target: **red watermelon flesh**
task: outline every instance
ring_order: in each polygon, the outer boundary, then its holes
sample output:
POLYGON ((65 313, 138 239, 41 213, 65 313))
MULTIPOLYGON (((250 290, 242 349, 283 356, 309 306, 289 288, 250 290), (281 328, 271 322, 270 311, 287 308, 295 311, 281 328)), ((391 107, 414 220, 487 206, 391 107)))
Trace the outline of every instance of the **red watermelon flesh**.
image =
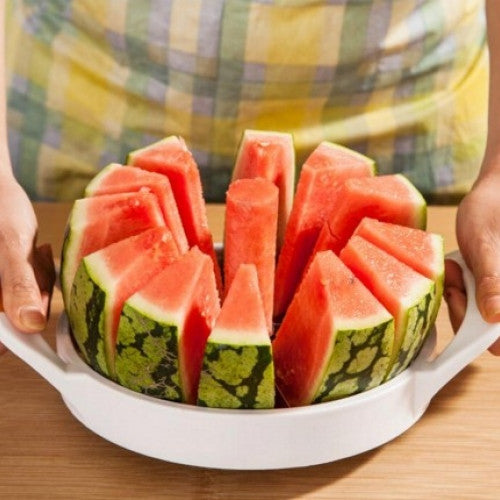
POLYGON ((256 130, 248 130, 244 131, 237 155, 232 177, 233 181, 239 179, 261 177, 275 184, 279 190, 278 242, 280 248, 284 238, 285 229, 292 206, 295 180, 295 155, 292 135, 287 133, 256 130))
POLYGON ((86 189, 85 193, 86 197, 111 194, 135 192, 150 192, 157 196, 159 205, 162 210, 166 227, 171 231, 174 238, 178 245, 180 253, 185 253, 188 249, 188 243, 176 203, 169 180, 165 176, 155 173, 136 168, 120 165, 115 163, 107 166, 90 182, 86 189))
POLYGON ((358 235, 382 249, 426 277, 433 280, 443 279, 444 266, 443 237, 437 234, 418 229, 380 221, 366 217, 360 222, 353 235, 358 235))
POLYGON ((214 331, 211 338, 216 337, 221 342, 223 335, 229 334, 232 338, 231 343, 244 343, 253 342, 268 343, 269 339, 267 323, 255 264, 242 264, 238 268, 225 299, 219 316, 216 322, 216 326, 218 333, 214 331))
MULTIPOLYGON (((392 317, 384 308, 332 251, 324 251, 315 255, 286 313, 273 343, 273 351, 278 389, 289 406, 300 406, 312 403, 315 399, 329 374, 329 362, 333 355, 337 334, 342 331, 359 332, 384 324, 389 325, 389 336, 391 332, 392 317)), ((385 376, 385 368, 379 379, 385 376)))
POLYGON ((278 200, 278 188, 270 182, 262 178, 236 180, 231 183, 227 193, 226 206, 226 217, 224 239, 224 266, 225 288, 226 293, 230 288, 235 275, 241 264, 254 264, 257 269, 258 278, 264 306, 269 334, 272 330, 272 317, 276 247, 277 214, 278 200))
POLYGON ((299 283, 305 267, 310 257, 322 226, 329 217, 337 204, 336 196, 343 182, 349 178, 369 176, 374 174, 374 162, 364 156, 332 143, 323 142, 316 148, 303 165, 299 179, 291 213, 286 228, 284 242, 278 260, 275 281, 274 310, 274 316, 278 321, 285 312, 299 283))
MULTIPOLYGON (((97 345, 104 344, 103 350, 105 354, 107 370, 102 366, 93 366, 113 378, 115 374, 114 360, 115 356, 117 332, 121 312, 124 302, 133 294, 144 286, 164 268, 179 257, 178 248, 169 230, 163 227, 151 229, 109 245, 83 258, 78 270, 71 296, 70 318, 73 324, 84 323, 80 320, 89 314, 95 319, 86 325, 98 324, 98 332, 88 333, 74 328, 74 333, 77 340, 98 336, 97 345), (98 288, 105 298, 99 305, 99 310, 90 311, 92 299, 87 302, 83 299, 90 289, 98 288), (99 321, 94 320, 101 317, 99 321)), ((86 352, 88 359, 98 359, 97 353, 86 352)), ((85 350, 85 343, 81 340, 78 344, 85 350)))
POLYGON ((189 245, 199 247, 201 251, 209 255, 212 259, 219 290, 222 291, 222 279, 220 270, 213 246, 213 239, 208 224, 205 202, 203 198, 202 187, 198 166, 183 140, 175 136, 171 136, 130 154, 127 160, 128 164, 148 171, 155 172, 165 175, 170 182, 189 245))
POLYGON ((148 317, 164 324, 174 325, 177 329, 179 356, 179 368, 183 400, 193 405, 196 401, 198 384, 206 341, 220 312, 220 303, 211 259, 194 246, 189 252, 167 267, 137 293, 128 303, 134 307, 141 310, 143 314, 148 311, 148 317))
POLYGON ((341 188, 339 196, 339 203, 329 219, 322 229, 315 246, 314 252, 329 249, 338 254, 345 245, 359 223, 365 216, 410 227, 425 229, 426 221, 426 204, 422 196, 414 186, 403 176, 399 174, 371 177, 348 179, 341 188))
POLYGON ((435 285, 431 280, 425 277, 383 250, 358 235, 354 235, 340 253, 341 259, 389 311, 395 319, 395 329, 393 355, 390 363, 389 372, 392 376, 404 370, 411 361, 413 355, 417 353, 430 325, 429 320, 434 305, 435 285))
POLYGON ((382 249, 424 276, 434 281, 436 288, 436 296, 434 309, 430 322, 434 323, 440 307, 444 285, 444 248, 442 236, 418 229, 384 222, 369 218, 364 218, 353 233, 362 237, 382 249))
POLYGON ((164 226, 164 220, 156 196, 150 193, 122 193, 120 194, 106 195, 94 198, 86 198, 75 201, 69 220, 63 251, 61 269, 61 283, 63 296, 66 307, 68 307, 71 288, 76 271, 82 258, 113 243, 151 228, 164 226))
POLYGON ((113 344, 116 340, 116 331, 122 306, 125 300, 151 280, 161 270, 178 258, 179 254, 177 247, 170 231, 165 228, 156 228, 120 241, 101 250, 98 257, 105 266, 110 277, 115 280, 115 307, 113 308, 112 333, 111 337, 113 344))
POLYGON ((229 408, 273 408, 275 403, 275 389, 271 342, 269 337, 256 269, 253 264, 242 264, 235 275, 215 325, 208 339, 205 350, 198 393, 198 404, 202 406, 229 408))

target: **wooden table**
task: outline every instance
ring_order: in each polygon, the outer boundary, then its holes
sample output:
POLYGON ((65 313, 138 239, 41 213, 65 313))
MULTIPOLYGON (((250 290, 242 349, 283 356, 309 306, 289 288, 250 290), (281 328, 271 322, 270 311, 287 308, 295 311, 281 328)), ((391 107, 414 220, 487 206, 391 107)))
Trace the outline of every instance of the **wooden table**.
MULTIPOLYGON (((55 389, 11 353, 7 353, 0 361, 0 499, 27 498, 193 498, 264 499, 299 498, 329 499, 406 498, 498 498, 500 494, 500 435, 498 423, 500 416, 500 360, 486 352, 442 389, 419 422, 402 436, 382 447, 355 457, 324 465, 291 470, 251 472, 209 470, 168 463, 141 456, 115 446, 89 431, 72 417, 55 389)), ((59 256, 65 222, 70 206, 66 204, 36 204, 40 225, 40 242, 50 241, 59 256)), ((444 234, 447 252, 457 247, 453 232, 455 209, 451 207, 432 207, 429 211, 429 229, 444 234)), ((210 206, 209 216, 215 237, 220 239, 223 226, 223 206, 210 206)), ((56 291, 46 337, 52 344, 56 320, 62 309, 61 293, 56 291)), ((438 318, 438 331, 442 344, 452 335, 444 306, 438 318)))

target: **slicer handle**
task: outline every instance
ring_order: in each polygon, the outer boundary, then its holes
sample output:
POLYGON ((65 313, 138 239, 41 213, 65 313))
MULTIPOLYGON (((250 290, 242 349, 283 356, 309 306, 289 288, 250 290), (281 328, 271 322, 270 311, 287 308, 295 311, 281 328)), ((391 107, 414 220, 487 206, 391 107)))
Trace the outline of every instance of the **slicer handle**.
POLYGON ((413 364, 410 369, 414 371, 415 383, 415 392, 414 407, 416 411, 421 411, 438 391, 459 372, 467 365, 491 346, 500 336, 500 324, 490 324, 484 321, 477 307, 475 296, 475 285, 474 278, 459 252, 456 251, 446 256, 461 265, 468 300, 464 320, 454 338, 442 353, 431 361, 427 361, 427 353, 423 352, 413 364))
POLYGON ((67 372, 66 368, 67 366, 58 356, 50 346, 44 339, 41 334, 27 334, 19 331, 9 321, 4 313, 0 312, 0 341, 11 351, 29 365, 43 377, 61 393, 63 390, 67 372))

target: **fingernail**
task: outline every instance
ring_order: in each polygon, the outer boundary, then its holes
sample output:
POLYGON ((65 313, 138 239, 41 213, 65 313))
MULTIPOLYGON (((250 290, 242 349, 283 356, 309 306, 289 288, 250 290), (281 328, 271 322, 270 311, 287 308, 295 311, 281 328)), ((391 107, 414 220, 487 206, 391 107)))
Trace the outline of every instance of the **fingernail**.
POLYGON ((484 311, 487 318, 492 321, 495 320, 500 319, 500 296, 494 295, 496 296, 491 296, 486 299, 483 304, 484 311))
POLYGON ((46 320, 44 315, 38 308, 31 306, 25 306, 20 309, 19 316, 21 322, 24 327, 31 330, 42 330, 46 324, 46 320))

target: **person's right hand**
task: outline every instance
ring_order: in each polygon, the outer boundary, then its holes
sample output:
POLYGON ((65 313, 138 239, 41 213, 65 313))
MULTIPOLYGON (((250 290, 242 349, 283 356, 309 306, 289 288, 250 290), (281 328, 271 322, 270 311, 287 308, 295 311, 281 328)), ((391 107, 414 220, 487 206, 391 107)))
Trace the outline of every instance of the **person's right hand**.
MULTIPOLYGON (((9 175, 0 179, 0 278, 1 298, 0 305, 13 325, 20 330, 28 333, 41 331, 45 328, 49 307, 50 299, 55 279, 55 274, 51 248, 48 244, 36 248, 37 223, 31 202, 24 191, 14 178, 9 175)), ((0 354, 6 351, 5 347, 0 344, 0 354)))

